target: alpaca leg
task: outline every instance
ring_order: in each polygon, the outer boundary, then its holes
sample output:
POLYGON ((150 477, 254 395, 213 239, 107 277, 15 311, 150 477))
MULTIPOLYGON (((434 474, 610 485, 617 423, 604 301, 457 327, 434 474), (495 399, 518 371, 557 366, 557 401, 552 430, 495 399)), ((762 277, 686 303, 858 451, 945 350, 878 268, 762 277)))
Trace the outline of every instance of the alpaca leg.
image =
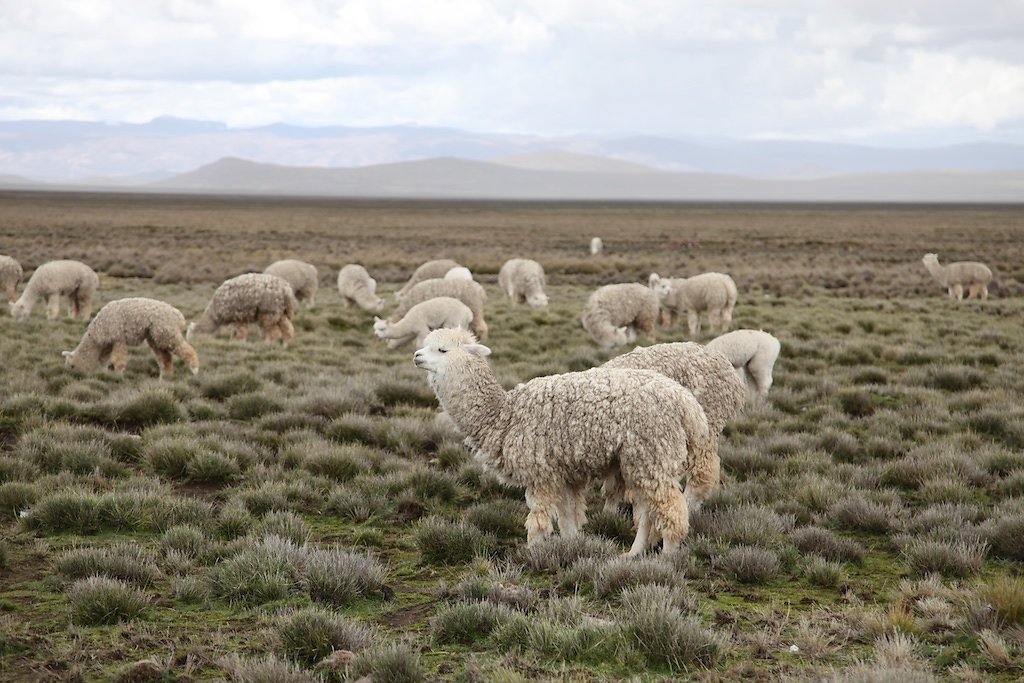
POLYGON ((728 332, 731 324, 733 308, 730 306, 722 310, 720 316, 720 326, 721 324, 720 334, 728 332))
POLYGON ((199 361, 197 353, 191 345, 186 340, 181 340, 173 350, 174 355, 177 355, 189 368, 192 374, 197 374, 199 370, 199 361))
POLYGON ((577 491, 570 489, 564 491, 558 512, 558 522, 560 535, 567 537, 572 537, 578 535, 580 527, 578 520, 579 514, 578 507, 577 491))
POLYGON ((691 337, 697 337, 700 332, 700 319, 699 312, 691 309, 687 311, 688 326, 691 337))
POLYGON ((605 500, 603 509, 606 511, 617 511, 621 503, 624 502, 625 489, 625 485, 617 466, 616 466, 613 472, 609 472, 605 477, 602 486, 602 494, 605 500))
POLYGON ((650 530, 650 514, 648 506, 646 502, 638 501, 634 501, 633 506, 633 513, 635 526, 637 531, 632 545, 629 551, 624 555, 630 557, 635 557, 643 553, 648 546, 650 530))
POLYGON ((988 296, 988 289, 986 284, 980 284, 980 297, 982 301, 987 300, 988 296))
POLYGON ((649 341, 652 342, 656 341, 655 320, 652 318, 649 319, 645 318, 644 319, 638 320, 636 326, 640 332, 642 332, 649 341))
POLYGON ((689 524, 688 520, 689 514, 686 498, 674 482, 668 482, 656 490, 649 503, 651 522, 655 530, 663 539, 663 553, 667 554, 675 552, 688 533, 689 524))
POLYGON ((110 356, 110 362, 115 372, 119 374, 123 374, 127 365, 128 355, 128 346, 123 343, 116 343, 113 347, 110 356))
POLYGON ((92 292, 86 293, 77 293, 75 298, 76 304, 76 312, 78 319, 87 320, 90 318, 92 309, 92 292))
POLYGON ((526 502, 530 511, 526 518, 527 540, 527 546, 531 545, 552 533, 553 529, 553 517, 558 506, 557 501, 561 499, 559 494, 550 494, 546 492, 540 494, 527 492, 526 497, 526 502))
POLYGON ((958 283, 953 285, 954 294, 957 301, 963 301, 963 285, 958 283))
POLYGON ((667 309, 662 308, 659 312, 659 318, 658 323, 661 327, 665 328, 669 326, 670 322, 670 314, 667 309))
POLYGON ((712 448, 708 453, 690 453, 691 464, 687 469, 687 482, 683 495, 689 511, 697 511, 718 486, 720 481, 720 458, 716 448, 712 448))
POLYGON ((157 360, 159 367, 159 378, 162 380, 173 374, 173 358, 170 351, 156 347, 153 343, 146 341, 157 360))
POLYGON ((294 337, 294 328, 292 323, 288 317, 282 317, 277 324, 281 335, 281 340, 282 346, 287 347, 290 342, 294 337))
POLYGON ((58 317, 60 305, 60 293, 52 293, 47 298, 47 303, 46 316, 48 320, 53 320, 58 317))

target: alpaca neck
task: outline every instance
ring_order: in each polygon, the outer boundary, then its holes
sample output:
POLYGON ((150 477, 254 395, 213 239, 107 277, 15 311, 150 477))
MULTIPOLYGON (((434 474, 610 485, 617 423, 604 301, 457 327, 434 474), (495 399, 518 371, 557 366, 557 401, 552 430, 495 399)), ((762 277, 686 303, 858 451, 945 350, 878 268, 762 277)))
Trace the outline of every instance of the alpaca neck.
POLYGON ((431 383, 442 406, 458 427, 475 445, 494 467, 501 470, 500 443, 508 427, 510 417, 508 396, 496 379, 486 360, 466 354, 445 366, 433 376, 431 383))
POLYGON ((201 333, 212 333, 219 327, 219 323, 214 318, 208 308, 194 324, 193 331, 201 333))
POLYGON ((930 261, 925 263, 926 268, 932 276, 942 284, 947 284, 947 267, 939 265, 938 261, 930 261))

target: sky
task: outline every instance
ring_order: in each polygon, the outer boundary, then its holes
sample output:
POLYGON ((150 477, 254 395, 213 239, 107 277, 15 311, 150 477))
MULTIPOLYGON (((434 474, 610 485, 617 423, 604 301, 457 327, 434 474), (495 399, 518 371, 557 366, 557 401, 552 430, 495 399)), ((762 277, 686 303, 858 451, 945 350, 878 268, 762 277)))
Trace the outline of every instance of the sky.
POLYGON ((144 122, 160 116, 219 121, 238 128, 269 124, 372 126, 404 124, 523 134, 632 134, 751 139, 804 139, 920 146, 984 140, 1024 143, 1024 0, 31 0, 0 0, 0 120, 55 119, 144 122))

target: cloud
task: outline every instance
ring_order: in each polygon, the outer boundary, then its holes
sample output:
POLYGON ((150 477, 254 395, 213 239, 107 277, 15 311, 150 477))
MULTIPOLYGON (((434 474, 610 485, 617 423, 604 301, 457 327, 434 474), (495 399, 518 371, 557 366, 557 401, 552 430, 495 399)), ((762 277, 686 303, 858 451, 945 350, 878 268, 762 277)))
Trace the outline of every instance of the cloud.
POLYGON ((492 130, 547 133, 612 132, 749 137, 770 135, 843 138, 937 133, 945 127, 976 136, 1003 135, 1024 142, 1019 75, 1024 63, 1024 4, 1016 0, 965 3, 960 0, 533 0, 156 0, 132 3, 109 0, 50 0, 0 3, 0 117, 55 117, 139 121, 161 115, 220 120, 236 126, 270 123, 374 125, 411 122, 492 130))

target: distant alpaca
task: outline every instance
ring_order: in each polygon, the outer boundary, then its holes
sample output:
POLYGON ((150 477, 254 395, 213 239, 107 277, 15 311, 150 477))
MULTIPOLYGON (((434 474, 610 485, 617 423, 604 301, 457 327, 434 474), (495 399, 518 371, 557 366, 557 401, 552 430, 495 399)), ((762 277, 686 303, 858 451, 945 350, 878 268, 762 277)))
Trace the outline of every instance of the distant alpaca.
POLYGON ((979 298, 986 301, 988 295, 988 284, 992 278, 992 272, 985 264, 973 261, 951 263, 945 266, 939 264, 937 255, 933 253, 928 253, 922 259, 923 264, 936 281, 947 287, 949 297, 958 301, 963 301, 964 286, 968 287, 968 298, 979 298))
POLYGON ((598 255, 602 253, 603 249, 603 240, 599 237, 593 237, 590 243, 590 255, 598 255))

